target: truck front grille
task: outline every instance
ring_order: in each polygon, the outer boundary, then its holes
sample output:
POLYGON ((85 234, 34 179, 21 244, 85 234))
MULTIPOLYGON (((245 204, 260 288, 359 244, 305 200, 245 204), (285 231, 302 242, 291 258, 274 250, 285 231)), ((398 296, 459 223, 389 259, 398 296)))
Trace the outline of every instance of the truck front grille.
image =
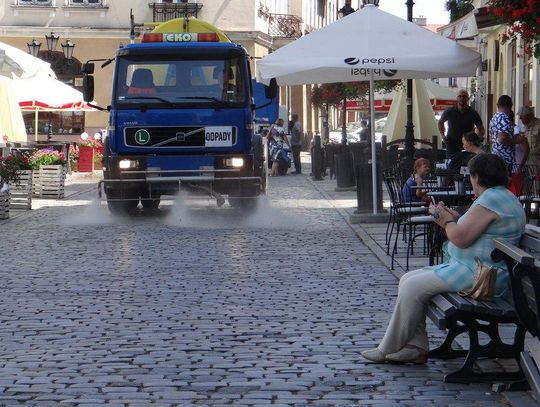
MULTIPOLYGON (((144 148, 160 148, 197 147, 205 147, 205 126, 176 126, 174 127, 133 127, 125 128, 124 133, 125 146, 144 148)), ((236 127, 232 127, 232 145, 236 144, 237 132, 236 127)))

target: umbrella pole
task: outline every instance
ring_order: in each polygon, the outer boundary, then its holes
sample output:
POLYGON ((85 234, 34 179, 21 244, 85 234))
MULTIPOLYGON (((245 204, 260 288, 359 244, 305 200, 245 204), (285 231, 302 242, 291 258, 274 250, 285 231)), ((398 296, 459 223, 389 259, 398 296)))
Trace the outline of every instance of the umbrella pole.
POLYGON ((35 123, 34 130, 35 142, 39 141, 38 140, 38 110, 36 107, 35 112, 35 123))
POLYGON ((377 189, 376 152, 375 131, 374 127, 375 117, 374 84, 373 69, 370 69, 369 93, 370 107, 370 127, 372 166, 372 194, 373 210, 373 214, 377 214, 377 205, 378 197, 377 193, 378 187, 377 189))

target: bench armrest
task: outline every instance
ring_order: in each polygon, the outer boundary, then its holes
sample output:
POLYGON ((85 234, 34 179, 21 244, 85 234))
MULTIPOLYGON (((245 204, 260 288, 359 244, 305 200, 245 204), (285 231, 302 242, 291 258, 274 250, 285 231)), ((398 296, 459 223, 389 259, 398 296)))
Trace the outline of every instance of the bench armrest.
POLYGON ((516 246, 500 240, 494 239, 493 241, 495 249, 497 249, 519 263, 526 265, 534 266, 534 258, 531 254, 516 246))

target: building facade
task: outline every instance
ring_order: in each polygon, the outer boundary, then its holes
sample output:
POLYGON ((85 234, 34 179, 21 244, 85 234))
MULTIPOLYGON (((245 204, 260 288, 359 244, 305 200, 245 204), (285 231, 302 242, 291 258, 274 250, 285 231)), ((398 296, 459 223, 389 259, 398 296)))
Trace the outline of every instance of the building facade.
MULTIPOLYGON (((7 0, 0 3, 0 41, 26 51, 33 42, 36 55, 50 63, 60 80, 80 89, 82 84, 81 64, 87 61, 113 58, 119 46, 131 42, 132 25, 135 33, 134 41, 138 41, 141 32, 145 30, 144 23, 161 22, 180 17, 196 17, 219 27, 235 42, 242 44, 253 58, 252 66, 255 70, 255 60, 303 35, 302 4, 291 0, 235 0, 228 2, 218 2, 211 0, 168 0, 7 0), (68 42, 74 46, 72 58, 66 59, 62 50, 68 42), (46 36, 57 38, 56 48, 50 49, 46 36)), ((40 140, 44 137, 45 127, 52 121, 56 140, 67 139, 84 131, 90 134, 106 127, 108 118, 107 112, 65 112, 40 113, 40 140)), ((95 75, 96 87, 95 99, 98 105, 105 106, 109 103, 112 86, 112 64, 100 70, 98 63, 95 75)), ((285 103, 294 99, 285 91, 282 97, 285 103)), ((315 0, 311 3, 322 3, 315 0)))
POLYGON ((477 0, 473 2, 475 9, 458 20, 440 29, 440 34, 457 41, 463 45, 476 49, 482 56, 482 63, 475 78, 470 78, 468 83, 475 102, 475 106, 485 123, 489 123, 490 119, 497 110, 496 103, 498 98, 505 94, 510 96, 514 103, 514 110, 517 111, 523 105, 532 106, 538 109, 540 105, 540 72, 536 58, 527 56, 523 51, 524 42, 520 39, 503 43, 502 37, 506 27, 487 12, 487 0, 477 0))

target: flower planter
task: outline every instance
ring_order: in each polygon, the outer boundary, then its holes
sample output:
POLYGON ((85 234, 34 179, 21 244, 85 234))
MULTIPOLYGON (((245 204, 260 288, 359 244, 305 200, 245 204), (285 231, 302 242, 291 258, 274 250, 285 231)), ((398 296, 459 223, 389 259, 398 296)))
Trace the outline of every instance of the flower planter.
POLYGON ((80 172, 92 172, 94 169, 94 148, 86 146, 81 146, 79 147, 78 170, 80 172))
POLYGON ((10 186, 11 199, 10 200, 10 207, 13 209, 31 209, 32 197, 32 170, 20 170, 18 172, 19 182, 11 183, 10 186))
POLYGON ((9 217, 10 197, 10 193, 7 191, 3 192, 0 192, 0 219, 8 219, 9 217))
POLYGON ((64 191, 66 170, 63 165, 42 165, 38 170, 33 170, 33 195, 42 198, 46 198, 59 199, 64 197, 64 191))

